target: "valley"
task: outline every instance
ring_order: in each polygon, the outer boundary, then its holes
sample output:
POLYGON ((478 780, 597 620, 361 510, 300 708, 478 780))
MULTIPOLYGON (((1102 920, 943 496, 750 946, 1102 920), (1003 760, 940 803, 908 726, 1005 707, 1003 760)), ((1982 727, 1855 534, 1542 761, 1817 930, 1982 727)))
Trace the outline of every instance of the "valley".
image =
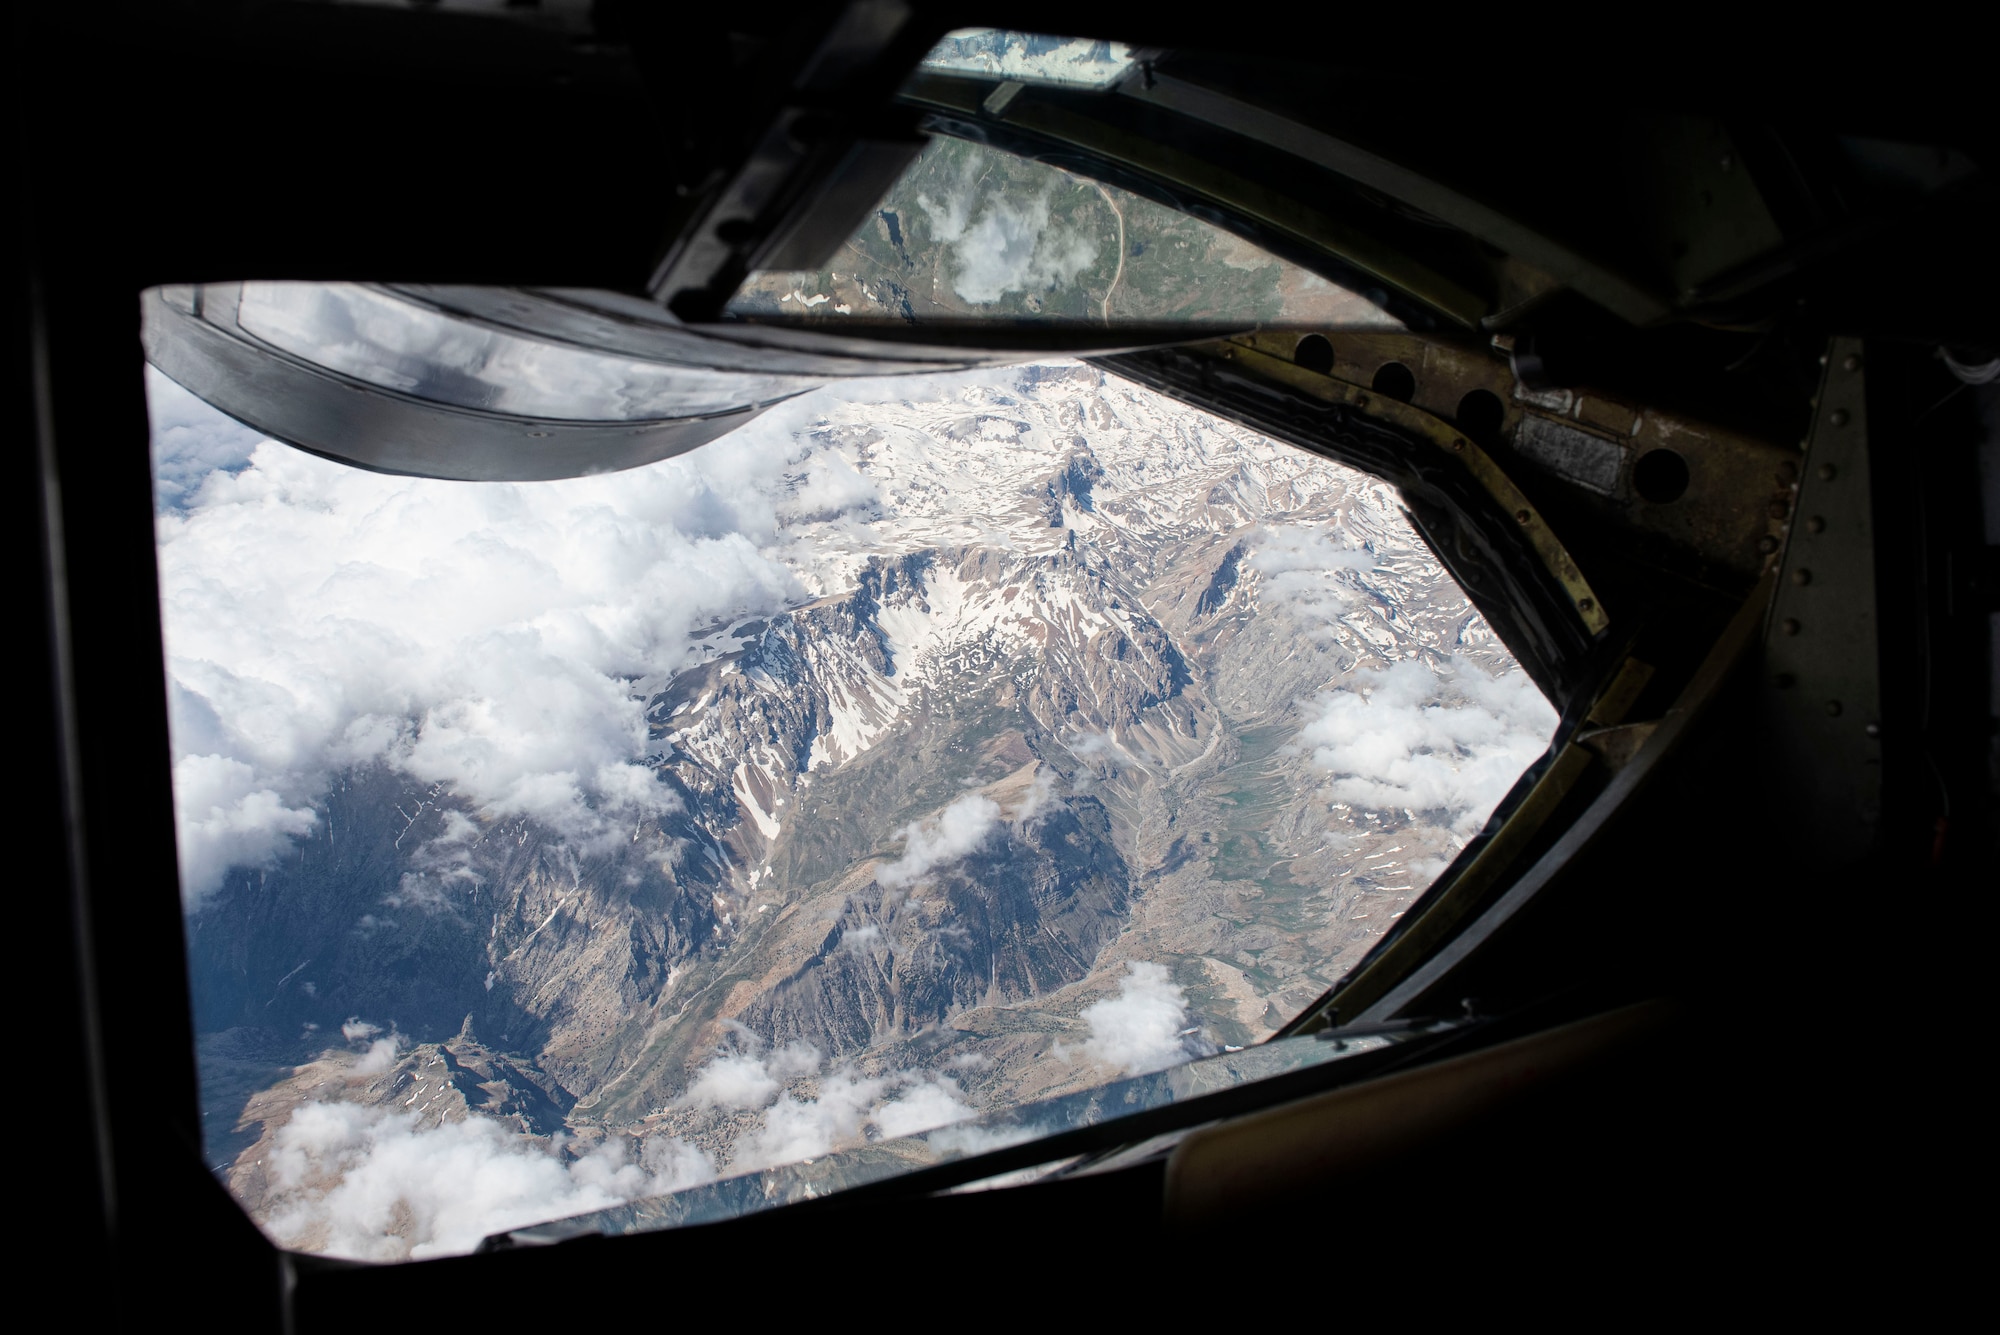
POLYGON ((1311 740, 1311 727, 1339 696, 1362 701, 1392 667, 1438 684, 1406 717, 1429 722, 1482 708, 1450 683, 1512 673, 1512 662, 1403 520, 1392 489, 1076 365, 1054 365, 888 401, 832 402, 800 431, 795 503, 765 547, 794 572, 803 598, 686 628, 674 661, 631 679, 647 738, 633 771, 671 794, 648 815, 582 839, 519 815, 495 817, 452 787, 379 762, 346 770, 316 804, 317 825, 267 866, 236 868, 187 920, 212 1160, 266 1225, 327 1184, 274 1188, 261 1175, 300 1115, 328 1098, 394 1115, 401 1135, 492 1117, 574 1166, 671 1144, 706 1165, 690 1181, 1089 1087, 1140 1064, 1259 1042, 1338 979, 1450 859, 1500 791, 1416 805, 1343 799, 1357 772, 1451 761, 1448 744, 1397 735, 1349 763, 1311 740), (1165 1028, 1141 1060, 1109 1045, 1109 1004, 1165 1028), (829 469, 861 500, 817 509, 806 493, 829 469), (434 1075, 451 1089, 413 1099, 434 1075))

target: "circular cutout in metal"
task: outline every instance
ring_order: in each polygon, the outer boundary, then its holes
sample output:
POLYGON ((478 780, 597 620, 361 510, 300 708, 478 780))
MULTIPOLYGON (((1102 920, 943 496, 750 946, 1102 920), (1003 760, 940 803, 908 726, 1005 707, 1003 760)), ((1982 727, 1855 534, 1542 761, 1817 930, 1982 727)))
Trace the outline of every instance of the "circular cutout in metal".
POLYGON ((1633 486, 1642 498, 1651 503, 1664 504, 1676 501, 1686 493, 1690 484, 1691 474, 1685 458, 1674 450, 1659 447, 1640 457, 1633 470, 1633 486))
POLYGON ((1407 403, 1411 401, 1416 389, 1416 380, 1410 369, 1399 362, 1390 362, 1385 364, 1375 373, 1371 388, 1391 398, 1407 403))
POLYGON ((1301 338, 1294 351, 1294 363, 1304 369, 1320 374, 1330 374, 1334 364, 1334 353, 1330 341, 1321 334, 1309 334, 1301 338))

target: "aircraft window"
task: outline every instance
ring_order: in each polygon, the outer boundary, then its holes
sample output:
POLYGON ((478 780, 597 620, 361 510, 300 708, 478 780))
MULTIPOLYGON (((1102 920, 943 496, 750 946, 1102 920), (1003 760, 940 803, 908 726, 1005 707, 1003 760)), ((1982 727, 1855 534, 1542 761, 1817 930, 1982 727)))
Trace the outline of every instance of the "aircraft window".
POLYGON ((1392 488, 1073 361, 920 378, 848 380, 797 397, 702 450, 617 474, 544 482, 451 482, 362 471, 267 440, 153 372, 154 479, 185 918, 209 1163, 261 1226, 287 1247, 376 1260, 466 1251, 492 1233, 591 1212, 603 1231, 715 1219, 1357 1052, 1304 1037, 1254 1048, 1341 977, 1441 870, 1550 739, 1556 716, 1406 523, 1392 488))
POLYGON ((1131 48, 1123 43, 1045 35, 990 28, 968 28, 954 31, 942 39, 922 61, 923 68, 1018 81, 1102 87, 1118 82, 1137 63, 1131 48))
POLYGON ((935 323, 971 319, 1106 325, 1167 323, 1264 324, 1400 328, 1395 319, 1365 298, 1208 223, 1114 186, 968 140, 935 137, 823 271, 751 274, 725 310, 734 319, 935 323))

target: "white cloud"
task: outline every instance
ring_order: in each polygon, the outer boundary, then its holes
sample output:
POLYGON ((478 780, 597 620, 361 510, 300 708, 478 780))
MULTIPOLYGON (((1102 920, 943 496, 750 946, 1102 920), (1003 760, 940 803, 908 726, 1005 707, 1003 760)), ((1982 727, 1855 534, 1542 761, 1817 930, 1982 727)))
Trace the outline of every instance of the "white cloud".
POLYGON ((254 437, 153 374, 157 522, 185 895, 195 909, 231 866, 263 866, 318 822, 313 807, 336 772, 374 761, 452 788, 486 817, 525 814, 580 843, 674 808, 673 792, 645 768, 644 686, 682 665, 690 625, 740 611, 771 610, 801 597, 795 575, 758 545, 773 539, 790 485, 817 509, 852 504, 859 492, 844 463, 808 459, 803 474, 784 466, 799 451, 785 422, 699 455, 609 477, 517 485, 443 482, 368 474, 254 437))
POLYGON ((1310 749, 1314 765, 1334 776, 1325 790, 1331 799, 1370 809, 1397 808, 1448 812, 1453 830, 1463 836, 1477 831, 1526 767, 1544 752, 1558 720, 1555 712, 1524 672, 1492 677, 1468 660, 1458 659, 1438 674, 1419 661, 1405 661, 1381 671, 1358 674, 1353 688, 1320 696, 1317 715, 1300 732, 1299 744, 1310 749))
POLYGON ((705 1066, 680 1101, 685 1105, 699 1108, 758 1109, 769 1105, 788 1081, 817 1071, 823 1060, 822 1054, 808 1043, 794 1042, 766 1052, 754 1046, 724 1052, 705 1066))
POLYGON ((309 805, 289 806, 251 765, 220 754, 177 756, 172 770, 179 821, 179 850, 184 886, 214 888, 231 866, 258 866, 268 864, 294 837, 310 833, 319 819, 309 805))
POLYGON ((963 300, 976 304, 992 304, 1011 291, 1047 290, 1070 282, 1097 260, 1101 240, 1051 225, 1050 194, 1023 198, 981 189, 983 164, 976 153, 969 157, 956 187, 942 199, 918 196, 935 241, 953 249, 953 288, 963 300))
POLYGON ((953 1077, 914 1070, 869 1077, 844 1064, 821 1073, 825 1058, 819 1050, 801 1041, 767 1049, 751 1035, 738 1033, 741 1045, 718 1055, 702 1068, 679 1103, 684 1107, 764 1111, 760 1122, 735 1141, 729 1162, 733 1171, 749 1171, 816 1157, 835 1149, 862 1142, 867 1127, 884 1137, 906 1136, 961 1121, 976 1114, 953 1077), (809 1082, 810 1093, 785 1087, 809 1082))
MULTIPOLYGON (((785 402, 727 438, 690 455, 612 476, 525 484, 454 483, 367 474, 266 440, 149 370, 158 537, 184 899, 196 911, 232 867, 269 867, 296 839, 324 829, 317 807, 340 772, 374 762, 449 788, 485 819, 522 814, 584 848, 674 807, 672 794, 645 766, 644 696, 689 660, 688 628, 726 616, 767 614, 815 594, 821 555, 794 530, 825 523, 851 530, 880 499, 874 483, 813 429, 838 404, 951 400, 1019 377, 1016 367, 847 382, 785 402)), ((448 810, 444 836, 407 853, 436 883, 408 890, 428 902, 466 880, 477 823, 448 810)))
POLYGON ((1185 991, 1172 981, 1166 966, 1150 962, 1131 962, 1117 997, 1098 1001, 1080 1012, 1091 1033, 1082 1051, 1089 1058, 1129 1074, 1140 1074, 1180 1064, 1209 1050, 1193 1036, 1181 1032, 1188 1027, 1185 991))
POLYGON ((786 497, 781 508, 787 515, 803 518, 827 518, 854 510, 880 505, 881 498, 877 485, 838 453, 827 452, 812 457, 795 488, 786 497))
POLYGON ((841 948, 857 955, 867 955, 883 947, 883 934, 879 925, 871 923, 843 932, 841 940, 841 948))
POLYGON ((476 1116, 421 1129, 417 1116, 347 1103, 314 1102, 302 1105, 276 1133, 264 1163, 270 1194, 264 1212, 271 1233, 283 1244, 332 1256, 381 1261, 469 1252, 491 1233, 603 1208, 634 1198, 677 1190, 714 1177, 713 1167, 698 1149, 666 1136, 648 1140, 635 1164, 626 1143, 617 1137, 568 1164, 539 1141, 512 1133, 492 1119, 476 1116))
POLYGON ((395 1064, 401 1045, 400 1037, 392 1034, 375 1040, 350 1070, 355 1076, 370 1077, 385 1073, 395 1064))
POLYGON ((763 1123, 738 1141, 730 1167, 740 1170, 765 1168, 816 1157, 863 1141, 865 1128, 871 1126, 883 1137, 908 1136, 959 1122, 976 1115, 952 1077, 923 1072, 905 1072, 887 1076, 865 1076, 843 1065, 819 1077, 816 1096, 807 1098, 784 1093, 765 1113, 763 1123))
POLYGON ((896 889, 912 884, 937 867, 960 859, 984 844, 1001 819, 1001 808, 995 801, 979 793, 968 793, 954 800, 930 822, 913 822, 893 832, 906 843, 902 857, 877 869, 875 880, 885 888, 896 889))
POLYGON ((816 1098, 801 1098, 785 1093, 765 1112, 763 1124, 738 1141, 731 1167, 741 1169, 768 1167, 823 1155, 836 1146, 860 1142, 862 1123, 889 1086, 885 1079, 860 1076, 849 1068, 839 1068, 821 1077, 816 1098))
POLYGON ((964 1099, 955 1079, 947 1076, 926 1076, 912 1079, 896 1098, 875 1108, 872 1115, 874 1122, 885 1137, 908 1136, 950 1125, 971 1118, 976 1112, 964 1099))
POLYGON ((1312 634, 1322 634, 1357 601, 1357 594, 1341 582, 1342 573, 1372 570, 1378 561, 1374 553, 1364 548, 1352 549, 1339 546, 1327 525, 1316 524, 1262 526, 1253 536, 1246 562, 1258 573, 1263 597, 1271 603, 1288 607, 1312 634))
POLYGON ((1030 828, 1056 803, 1058 796, 1056 777, 1053 771, 1045 765, 1039 767, 1029 783, 1020 793, 1011 810, 1007 812, 1008 819, 1018 827, 1030 828))
POLYGON ((350 1042, 359 1042, 373 1037, 382 1032, 381 1027, 355 1017, 350 1017, 341 1027, 342 1036, 350 1042))

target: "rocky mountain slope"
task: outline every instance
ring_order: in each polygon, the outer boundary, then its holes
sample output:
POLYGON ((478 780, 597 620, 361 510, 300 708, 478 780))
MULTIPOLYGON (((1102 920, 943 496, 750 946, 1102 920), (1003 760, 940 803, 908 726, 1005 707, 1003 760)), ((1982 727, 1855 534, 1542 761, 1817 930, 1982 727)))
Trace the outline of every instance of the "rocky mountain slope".
MULTIPOLYGON (((1338 978, 1447 861, 1473 821, 1462 796, 1361 801, 1367 771, 1449 759, 1450 744, 1391 737, 1379 757, 1314 742, 1323 714, 1386 683, 1506 672, 1510 660, 1403 521, 1391 489, 1079 366, 1055 365, 880 403, 837 403, 801 433, 802 456, 843 472, 864 501, 815 511, 807 483, 774 543, 811 596, 775 614, 688 628, 688 667, 633 681, 646 698, 648 770, 678 808, 591 840, 563 837, 526 818, 487 819, 454 792, 376 764, 345 773, 317 806, 321 819, 274 867, 236 871, 188 920, 213 1152, 248 1202, 267 1194, 253 1171, 302 1100, 319 1096, 391 1111, 438 1083, 426 1108, 442 1120, 506 1117, 521 1135, 676 1136, 718 1169, 778 1153, 774 1119, 844 1080, 856 1135, 929 1098, 942 1117, 1089 1085, 1112 1075, 1088 1012, 1152 966, 1181 1000, 1185 1051, 1255 1042, 1338 978), (695 1096, 707 1074, 738 1058, 770 1085, 754 1099, 695 1096), (378 1027, 342 1045, 343 1022, 378 1027), (364 1046, 380 1071, 350 1074, 364 1046)), ((1384 792, 1429 791, 1398 778, 1384 792)))

